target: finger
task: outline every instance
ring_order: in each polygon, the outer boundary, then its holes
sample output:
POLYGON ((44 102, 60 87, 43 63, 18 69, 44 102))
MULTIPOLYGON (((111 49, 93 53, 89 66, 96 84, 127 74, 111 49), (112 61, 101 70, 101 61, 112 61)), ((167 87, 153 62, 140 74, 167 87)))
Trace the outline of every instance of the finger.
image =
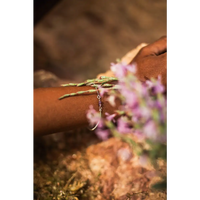
POLYGON ((161 57, 162 59, 162 63, 161 64, 163 67, 163 69, 161 73, 161 81, 165 88, 166 91, 167 89, 167 53, 165 53, 157 57, 161 57))
POLYGON ((164 36, 162 37, 153 43, 152 43, 148 45, 142 49, 142 53, 144 56, 151 55, 157 55, 157 56, 166 52, 167 50, 167 38, 168 37, 164 36))
POLYGON ((165 74, 166 68, 166 63, 167 53, 165 53, 158 56, 150 56, 143 58, 143 60, 138 63, 136 61, 136 65, 138 65, 137 69, 137 73, 140 80, 143 81, 144 81, 151 78, 158 78, 159 75, 165 74))
POLYGON ((161 80, 162 84, 166 87, 167 79, 166 81, 167 69, 167 53, 163 53, 165 54, 161 54, 160 56, 155 57, 155 62, 156 63, 152 64, 152 71, 153 69, 151 76, 149 77, 159 78, 157 77, 161 76, 161 80))

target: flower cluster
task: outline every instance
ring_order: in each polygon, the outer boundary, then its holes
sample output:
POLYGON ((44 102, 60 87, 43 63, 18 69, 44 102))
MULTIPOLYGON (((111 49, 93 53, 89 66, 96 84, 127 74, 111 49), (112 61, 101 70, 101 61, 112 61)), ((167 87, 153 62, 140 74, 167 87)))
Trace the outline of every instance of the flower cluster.
MULTIPOLYGON (((115 114, 110 115, 106 112, 106 118, 104 119, 100 118, 100 115, 92 108, 88 111, 87 116, 90 122, 94 124, 100 122, 96 132, 99 137, 104 140, 108 138, 110 134, 116 135, 123 135, 124 138, 127 133, 136 135, 139 139, 148 143, 151 147, 148 153, 145 149, 145 156, 148 155, 152 159, 160 157, 166 159, 166 108, 167 104, 165 95, 163 94, 164 90, 164 86, 160 83, 162 82, 159 76, 158 80, 153 79, 142 82, 135 76, 137 69, 135 65, 127 65, 123 63, 118 63, 116 64, 112 64, 111 69, 114 73, 118 80, 118 85, 117 89, 113 90, 109 90, 105 92, 107 92, 109 96, 107 100, 111 105, 115 106, 115 99, 118 98, 120 99, 122 104, 115 114), (116 119, 115 118, 116 115, 121 116, 116 119), (93 113, 94 117, 90 114, 93 113)), ((101 95, 106 91, 102 88, 102 89, 101 95)), ((141 151, 140 154, 144 156, 144 152, 141 151)))

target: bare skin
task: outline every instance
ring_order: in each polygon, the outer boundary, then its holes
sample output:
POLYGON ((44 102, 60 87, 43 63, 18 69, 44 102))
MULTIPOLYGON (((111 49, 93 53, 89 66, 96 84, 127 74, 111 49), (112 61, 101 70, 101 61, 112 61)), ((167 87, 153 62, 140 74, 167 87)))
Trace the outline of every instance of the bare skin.
MULTIPOLYGON (((86 113, 90 105, 93 105, 94 109, 98 111, 98 103, 97 94, 88 94, 75 96, 67 98, 61 100, 57 99, 64 94, 69 93, 91 89, 91 87, 87 86, 81 87, 64 87, 46 88, 42 88, 34 89, 34 136, 36 136, 48 134, 74 129, 78 127, 83 127, 88 125, 88 121, 86 117, 86 113)), ((107 112, 111 114, 120 104, 120 102, 116 100, 116 107, 112 107, 106 100, 105 102, 106 96, 102 99, 103 107, 103 116, 107 112)))
MULTIPOLYGON (((86 116, 86 112, 89 108, 90 105, 93 105, 94 109, 98 110, 98 103, 97 94, 82 95, 66 98, 62 100, 58 100, 59 97, 67 93, 69 93, 91 89, 88 85, 83 87, 66 87, 48 88, 44 88, 34 89, 34 136, 38 136, 74 129, 78 127, 83 127, 89 125, 86 116)), ((166 76, 167 72, 166 61, 167 52, 166 37, 162 37, 157 41, 142 48, 138 53, 132 60, 131 63, 136 63, 138 71, 137 70, 137 75, 142 82, 152 77, 156 78, 161 75, 162 82, 166 87, 167 83, 167 79, 166 76)), ((117 106, 113 107, 106 101, 106 97, 103 97, 103 116, 107 112, 111 114, 119 107, 120 103, 118 100, 115 105, 117 106)))
POLYGON ((151 78, 157 78, 160 74, 162 83, 166 88, 167 84, 167 38, 168 37, 164 36, 158 40, 153 43, 146 46, 141 49, 131 62, 132 63, 136 63, 137 67, 137 75, 140 80, 143 81, 147 80, 151 78))

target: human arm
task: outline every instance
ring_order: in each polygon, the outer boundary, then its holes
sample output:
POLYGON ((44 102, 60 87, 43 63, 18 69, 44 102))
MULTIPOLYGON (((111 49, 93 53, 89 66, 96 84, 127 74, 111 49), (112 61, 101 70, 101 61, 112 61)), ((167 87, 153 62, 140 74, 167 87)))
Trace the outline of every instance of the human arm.
MULTIPOLYGON (((84 91, 92 88, 89 86, 85 86, 81 87, 64 87, 42 88, 34 89, 34 136, 38 136, 69 130, 74 129, 78 127, 83 127, 89 125, 86 117, 86 113, 90 105, 93 105, 94 109, 98 111, 98 104, 97 93, 74 96, 59 100, 59 97, 67 93, 72 93, 79 91, 84 91)), ((106 100, 106 96, 102 97, 103 109, 103 116, 107 112, 111 114, 115 110, 120 103, 117 99, 116 102, 116 107, 112 107, 106 100)))
MULTIPOLYGON (((92 88, 87 86, 82 87, 70 87, 46 88, 34 89, 34 136, 59 132, 85 126, 88 124, 86 116, 86 112, 91 104, 95 108, 93 109, 98 110, 98 103, 97 94, 82 95, 66 98, 62 100, 58 100, 59 97, 65 94, 80 91, 84 91, 92 88)), ((160 74, 163 83, 166 87, 167 80, 166 79, 166 58, 167 54, 166 37, 162 37, 162 38, 151 44, 142 47, 135 56, 135 51, 130 54, 126 54, 129 56, 128 62, 137 64, 137 75, 142 82, 152 77, 157 78, 160 74), (131 60, 131 54, 133 57, 131 60)), ((112 107, 109 102, 105 101, 106 97, 103 97, 103 113, 107 112, 111 114, 115 111, 120 104, 118 100, 116 107, 112 107)))

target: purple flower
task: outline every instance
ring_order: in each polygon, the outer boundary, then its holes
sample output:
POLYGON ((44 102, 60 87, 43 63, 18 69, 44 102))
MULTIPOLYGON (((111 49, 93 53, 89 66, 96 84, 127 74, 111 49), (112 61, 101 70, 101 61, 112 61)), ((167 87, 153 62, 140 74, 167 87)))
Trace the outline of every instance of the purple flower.
POLYGON ((114 65, 112 63, 111 68, 111 69, 115 75, 116 77, 121 78, 125 77, 127 73, 127 72, 136 73, 136 69, 135 65, 126 65, 128 64, 121 62, 123 63, 118 63, 114 65))
POLYGON ((94 124, 95 126, 98 122, 100 127, 104 126, 101 124, 103 123, 99 113, 94 109, 92 105, 91 106, 90 104, 89 109, 86 114, 86 116, 89 121, 90 125, 94 126, 94 124))
POLYGON ((146 85, 145 86, 143 82, 141 86, 141 92, 140 90, 141 95, 145 98, 147 98, 149 95, 148 87, 146 85))
MULTIPOLYGON (((148 139, 156 143, 166 143, 166 98, 162 94, 164 91, 164 86, 162 85, 160 77, 156 80, 152 79, 145 82, 141 83, 138 79, 134 74, 136 71, 136 65, 127 65, 124 63, 119 63, 115 64, 111 64, 111 69, 114 73, 118 80, 117 88, 118 92, 113 92, 109 89, 100 87, 99 89, 101 96, 106 93, 110 94, 107 100, 111 105, 115 106, 115 98, 120 98, 122 102, 122 105, 119 110, 124 114, 116 120, 115 118, 116 114, 105 113, 105 119, 101 118, 99 112, 95 111, 92 105, 87 113, 87 117, 93 126, 99 123, 99 124, 95 132, 99 138, 103 140, 108 140, 109 136, 112 131, 117 131, 122 134, 130 133, 137 137, 140 141, 144 142, 148 139), (113 127, 111 126, 111 122, 115 122, 113 127)), ((140 158, 141 164, 146 165, 148 160, 148 155, 142 155, 140 158)), ((120 156, 124 156, 125 160, 130 156, 125 151, 119 151, 120 156)), ((149 144, 151 148, 155 147, 149 144)), ((122 137, 126 137, 125 135, 122 137)))
POLYGON ((134 130, 134 133, 133 134, 140 140, 144 140, 145 139, 145 135, 143 134, 144 133, 139 130, 134 130))
POLYGON ((155 107, 159 110, 162 110, 162 106, 160 101, 156 101, 155 103, 155 107))
POLYGON ((159 80, 156 85, 153 87, 153 92, 156 94, 165 92, 164 91, 164 87, 160 82, 159 84, 159 80))
POLYGON ((110 62, 110 66, 112 66, 116 65, 116 64, 112 62, 111 64, 110 62))
POLYGON ((102 140, 107 140, 110 134, 110 131, 108 130, 104 130, 100 128, 99 127, 96 131, 97 136, 102 140))
POLYGON ((109 91, 109 90, 110 89, 106 88, 99 87, 100 96, 103 97, 103 95, 109 91))
POLYGON ((129 126, 127 122, 125 122, 124 117, 122 117, 118 119, 117 122, 118 123, 117 126, 117 130, 121 133, 123 134, 130 133, 132 132, 132 128, 129 128, 129 126))
POLYGON ((144 106, 139 106, 137 107, 132 110, 133 114, 133 118, 136 120, 136 119, 139 120, 139 119, 147 121, 151 116, 151 114, 152 114, 150 109, 148 107, 144 106))
POLYGON ((164 87, 161 82, 161 77, 159 76, 157 81, 152 81, 154 82, 147 80, 146 83, 147 87, 152 90, 153 94, 163 93, 164 91, 164 87))
POLYGON ((157 136, 158 136, 157 133, 157 128, 154 121, 150 120, 152 121, 147 122, 144 126, 143 131, 146 137, 150 139, 156 140, 157 136))
POLYGON ((160 143, 166 143, 167 139, 166 134, 162 134, 161 136, 160 134, 156 141, 160 143))
POLYGON ((114 114, 110 115, 110 114, 106 112, 105 115, 106 115, 106 119, 109 121, 113 121, 111 120, 115 121, 114 118, 116 115, 117 114, 114 114))
POLYGON ((137 70, 136 65, 128 65, 126 66, 128 71, 134 74, 135 74, 137 70))
POLYGON ((149 80, 146 80, 145 85, 146 83, 147 88, 152 88, 153 86, 153 82, 149 80))
POLYGON ((138 100, 137 96, 134 91, 129 90, 123 83, 121 86, 121 87, 120 91, 122 95, 125 99, 125 103, 131 108, 132 108, 138 104, 138 100))
POLYGON ((166 121, 166 114, 165 113, 161 113, 160 116, 160 121, 161 123, 165 123, 166 121))
POLYGON ((121 78, 122 78, 126 75, 126 71, 127 71, 124 65, 125 64, 119 63, 111 66, 111 70, 112 70, 116 77, 121 78))

